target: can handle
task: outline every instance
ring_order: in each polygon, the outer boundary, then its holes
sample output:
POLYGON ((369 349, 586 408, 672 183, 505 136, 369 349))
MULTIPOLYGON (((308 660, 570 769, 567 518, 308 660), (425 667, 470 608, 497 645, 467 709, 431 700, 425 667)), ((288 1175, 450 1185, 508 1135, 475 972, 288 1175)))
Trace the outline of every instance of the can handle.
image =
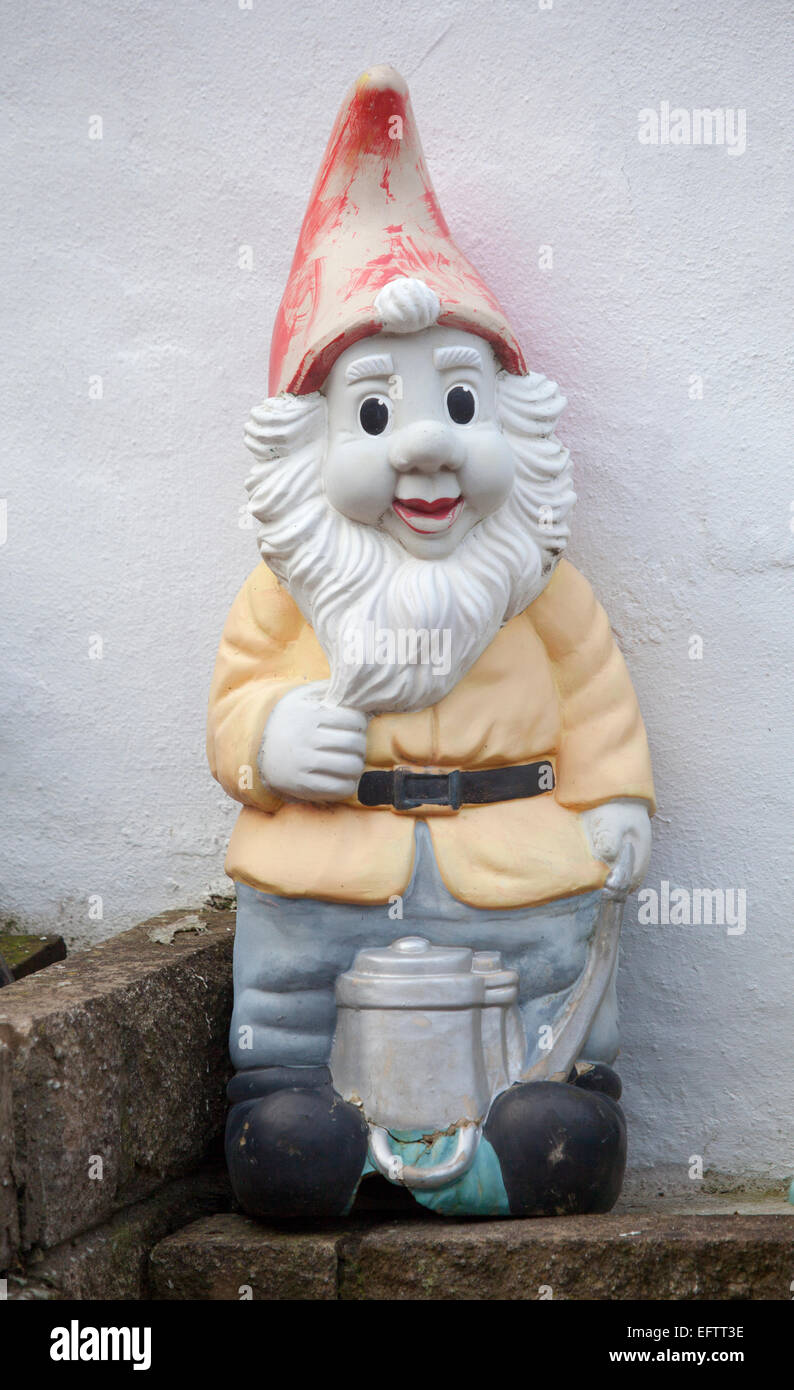
POLYGON ((379 1126, 370 1124, 370 1151, 372 1159, 379 1172, 391 1183, 418 1190, 435 1190, 464 1175, 472 1165, 478 1148, 481 1135, 481 1124, 465 1124, 459 1130, 455 1152, 450 1159, 435 1165, 423 1167, 405 1164, 400 1156, 392 1151, 389 1132, 379 1126))

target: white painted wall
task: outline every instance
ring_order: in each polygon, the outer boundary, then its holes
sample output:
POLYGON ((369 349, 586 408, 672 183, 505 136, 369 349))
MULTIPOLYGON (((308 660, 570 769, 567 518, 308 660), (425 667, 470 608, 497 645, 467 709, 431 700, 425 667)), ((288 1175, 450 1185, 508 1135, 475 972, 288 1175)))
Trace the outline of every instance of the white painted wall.
POLYGON ((164 907, 198 902, 218 877, 235 810, 208 775, 203 752, 205 702, 217 641, 232 595, 256 560, 253 532, 239 527, 247 458, 240 436, 249 405, 264 392, 268 339, 310 187, 340 98, 355 73, 372 61, 392 61, 408 77, 433 178, 454 233, 511 313, 534 366, 557 378, 570 398, 563 432, 576 457, 579 501, 571 554, 605 601, 635 678, 654 751, 660 806, 650 886, 746 888, 747 931, 729 937, 724 927, 643 926, 629 904, 621 987, 633 1162, 683 1164, 695 1152, 720 1171, 781 1177, 793 1169, 791 584, 794 549, 786 319, 793 289, 783 163, 790 143, 791 33, 785 0, 693 0, 688 4, 614 0, 487 0, 291 3, 204 0, 199 4, 43 0, 5 13, 2 51, 12 119, 3 127, 6 338, 2 400, 9 535, 1 554, 6 642, 3 721, 6 822, 2 905, 6 914, 86 943, 164 907), (640 145, 637 111, 663 102, 747 110, 747 150, 640 145), (553 246, 553 270, 538 269, 539 246, 553 246), (237 268, 240 245, 253 247, 253 270, 237 268), (88 917, 91 894, 103 896, 104 920, 88 917), (88 399, 91 376, 102 376, 103 399, 88 399), (88 140, 93 115, 103 119, 103 140, 88 140), (702 661, 688 657, 693 634, 703 637, 702 661), (703 377, 703 399, 689 398, 692 375, 703 377), (89 659, 92 633, 103 642, 102 660, 89 659))

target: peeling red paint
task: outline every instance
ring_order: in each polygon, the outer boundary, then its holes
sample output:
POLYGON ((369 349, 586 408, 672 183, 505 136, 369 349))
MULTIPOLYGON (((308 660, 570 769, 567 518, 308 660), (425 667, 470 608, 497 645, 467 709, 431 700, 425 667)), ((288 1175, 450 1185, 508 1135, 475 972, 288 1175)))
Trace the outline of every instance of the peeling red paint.
POLYGON ((443 238, 449 237, 449 229, 438 202, 437 196, 428 179, 428 185, 427 190, 424 195, 424 200, 433 223, 439 236, 443 238))
POLYGON ((507 342, 502 334, 482 324, 473 323, 470 315, 443 311, 439 317, 439 325, 456 327, 468 332, 474 332, 490 343, 498 360, 504 369, 515 375, 527 375, 528 369, 523 353, 517 342, 507 342))
POLYGON ((451 238, 428 173, 405 83, 392 69, 370 69, 353 86, 340 110, 313 188, 274 329, 270 362, 270 393, 286 389, 303 392, 318 388, 339 353, 350 343, 379 331, 380 325, 374 310, 374 297, 393 277, 405 275, 421 278, 437 292, 444 310, 441 320, 478 333, 492 342, 502 363, 512 371, 525 372, 523 355, 498 303, 451 238), (396 203, 403 220, 393 222, 396 203))
POLYGON ((320 389, 334 363, 344 350, 354 343, 379 331, 381 325, 375 318, 355 324, 318 350, 314 349, 305 356, 286 391, 295 394, 306 394, 320 389))

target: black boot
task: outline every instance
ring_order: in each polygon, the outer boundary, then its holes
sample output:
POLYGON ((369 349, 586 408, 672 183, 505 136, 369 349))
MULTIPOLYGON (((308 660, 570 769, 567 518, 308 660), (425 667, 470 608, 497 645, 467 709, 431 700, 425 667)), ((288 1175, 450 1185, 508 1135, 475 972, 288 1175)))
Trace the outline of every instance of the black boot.
POLYGON ((483 1132, 498 1156, 512 1216, 527 1216, 600 1213, 610 1211, 620 1194, 626 1159, 626 1130, 622 1109, 604 1090, 589 1090, 579 1080, 574 1084, 543 1081, 516 1084, 496 1098, 483 1132))
POLYGON ((608 1096, 616 1102, 620 1100, 622 1092, 622 1084, 618 1075, 611 1067, 604 1063, 578 1062, 568 1079, 572 1084, 585 1090, 601 1093, 608 1096))
POLYGON ((368 1143, 368 1129, 360 1112, 334 1092, 328 1067, 304 1068, 276 1067, 237 1072, 226 1090, 231 1104, 226 1127, 226 1159, 235 1196, 246 1213, 264 1219, 315 1219, 344 1215, 352 1200, 366 1160, 368 1143))

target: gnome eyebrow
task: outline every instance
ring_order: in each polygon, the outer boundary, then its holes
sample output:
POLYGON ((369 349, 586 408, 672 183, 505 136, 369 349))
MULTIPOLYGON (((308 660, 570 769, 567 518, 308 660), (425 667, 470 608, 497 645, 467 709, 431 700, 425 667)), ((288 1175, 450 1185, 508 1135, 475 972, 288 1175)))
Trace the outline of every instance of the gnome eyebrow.
POLYGON ((434 350, 433 357, 435 367, 439 371, 466 366, 482 368, 482 359, 480 353, 474 348, 462 345, 438 348, 434 350))
POLYGON ((388 353, 360 358, 348 365, 345 372, 346 382, 353 383, 363 379, 375 377, 387 377, 393 374, 394 366, 392 357, 388 353))

